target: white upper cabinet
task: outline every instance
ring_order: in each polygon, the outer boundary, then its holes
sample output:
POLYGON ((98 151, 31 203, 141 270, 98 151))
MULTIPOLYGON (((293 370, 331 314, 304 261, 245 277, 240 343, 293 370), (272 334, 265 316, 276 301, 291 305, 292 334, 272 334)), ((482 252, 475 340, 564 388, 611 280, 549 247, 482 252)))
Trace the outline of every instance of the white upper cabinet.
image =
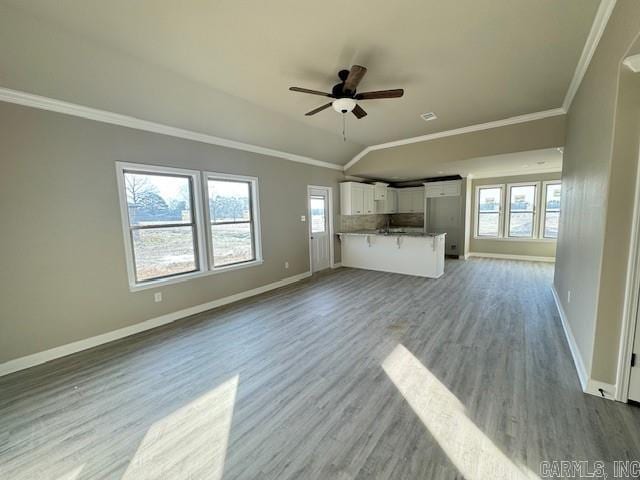
POLYGON ((372 185, 355 182, 345 182, 340 184, 340 191, 341 215, 363 215, 375 213, 374 190, 374 186, 372 185))
POLYGON ((392 188, 387 188, 386 194, 386 198, 382 200, 375 200, 376 208, 376 213, 381 214, 388 214, 397 212, 397 191, 392 188))
POLYGON ((387 196, 388 190, 388 184, 387 184, 380 182, 376 182, 374 185, 374 200, 378 201, 385 200, 387 196))
POLYGON ((374 187, 373 185, 366 184, 362 184, 364 192, 364 214, 375 214, 374 187))
POLYGON ((425 183, 425 193, 427 198, 430 198, 444 196, 459 196, 461 191, 461 182, 458 180, 452 180, 454 181, 433 182, 425 183))
POLYGON ((398 213, 424 213, 425 190, 421 187, 416 188, 410 188, 398 189, 398 207, 397 209, 398 213))

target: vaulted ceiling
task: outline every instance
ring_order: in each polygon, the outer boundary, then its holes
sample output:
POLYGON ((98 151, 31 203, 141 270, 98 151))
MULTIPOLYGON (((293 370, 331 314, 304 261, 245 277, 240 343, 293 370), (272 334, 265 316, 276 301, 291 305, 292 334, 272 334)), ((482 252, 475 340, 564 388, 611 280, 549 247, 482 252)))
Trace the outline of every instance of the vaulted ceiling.
POLYGON ((343 165, 365 146, 561 107, 598 7, 599 0, 458 0, 450 3, 439 0, 326 0, 320 3, 295 0, 252 1, 242 0, 137 0, 0 0, 0 86, 31 92, 278 149, 343 165), (402 87, 406 92, 402 99, 362 102, 369 115, 360 121, 349 115, 346 126, 348 141, 343 143, 340 115, 329 109, 309 118, 303 113, 325 102, 321 98, 287 91, 293 85, 328 91, 337 80, 336 72, 353 64, 365 65, 370 70, 360 86, 360 91, 402 87), (439 119, 426 123, 418 115, 433 110, 439 119))

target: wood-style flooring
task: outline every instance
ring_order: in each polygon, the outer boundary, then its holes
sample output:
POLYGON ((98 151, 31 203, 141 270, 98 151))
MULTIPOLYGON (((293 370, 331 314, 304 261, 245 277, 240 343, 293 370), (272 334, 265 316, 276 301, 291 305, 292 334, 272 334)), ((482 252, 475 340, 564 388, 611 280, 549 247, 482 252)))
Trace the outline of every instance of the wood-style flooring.
POLYGON ((640 409, 582 393, 550 290, 553 268, 549 264, 480 259, 466 261, 447 261, 445 275, 438 280, 344 268, 253 298, 15 374, 0 378, 0 478, 13 480, 164 479, 337 479, 341 480, 466 478, 470 479, 537 478, 541 460, 640 460, 640 409))

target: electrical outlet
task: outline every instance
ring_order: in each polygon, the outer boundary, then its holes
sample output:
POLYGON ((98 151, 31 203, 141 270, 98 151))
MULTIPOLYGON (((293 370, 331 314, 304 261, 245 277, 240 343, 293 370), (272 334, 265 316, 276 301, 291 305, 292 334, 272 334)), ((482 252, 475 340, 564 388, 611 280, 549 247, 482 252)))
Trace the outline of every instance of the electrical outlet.
POLYGON ((157 303, 162 301, 162 293, 160 292, 156 292, 154 295, 154 302, 156 302, 157 303))
POLYGON ((300 219, 302 223, 303 222, 306 222, 306 217, 305 215, 301 215, 300 219))
POLYGON ((571 301, 571 292, 569 289, 567 292, 567 302, 570 303, 571 301))
POLYGON ((290 262, 286 261, 284 263, 284 268, 287 269, 289 268, 289 263, 290 262))

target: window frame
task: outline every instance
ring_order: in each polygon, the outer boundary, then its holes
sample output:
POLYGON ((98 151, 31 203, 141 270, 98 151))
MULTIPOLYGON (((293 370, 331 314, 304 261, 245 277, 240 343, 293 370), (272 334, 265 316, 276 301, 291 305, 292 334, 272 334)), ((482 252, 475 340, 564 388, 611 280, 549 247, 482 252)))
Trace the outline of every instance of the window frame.
MULTIPOLYGON (((161 166, 123 162, 116 162, 118 192, 121 216, 128 279, 130 291, 136 291, 170 284, 196 277, 205 272, 207 263, 206 246, 203 240, 202 219, 202 197, 200 172, 195 170, 161 166), (196 269, 192 271, 181 273, 177 273, 142 281, 137 280, 132 232, 140 227, 132 227, 130 223, 126 188, 125 173, 134 173, 152 175, 189 177, 191 183, 192 221, 191 225, 194 232, 194 250, 196 269)), ((176 226, 175 224, 168 224, 161 227, 169 227, 176 226)))
POLYGON ((129 291, 134 292, 167 286, 201 277, 259 265, 263 263, 260 220, 258 177, 204 171, 164 166, 116 161, 115 164, 118 195, 129 291), (192 212, 194 235, 194 242, 197 270, 183 273, 177 273, 140 282, 136 278, 135 260, 127 200, 125 176, 126 172, 174 176, 187 176, 191 178, 192 192, 192 212), (208 206, 208 181, 210 177, 221 179, 238 180, 251 182, 252 208, 252 215, 254 231, 253 240, 254 244, 255 260, 213 268, 213 256, 209 246, 211 237, 208 206))
MULTIPOLYGON (((560 185, 562 195, 562 180, 550 180, 542 182, 542 187, 540 207, 540 214, 539 235, 539 239, 547 241, 556 241, 559 239, 556 237, 548 237, 544 236, 545 230, 545 226, 547 211, 546 207, 547 199, 547 189, 549 185, 560 185)), ((562 199, 560 203, 560 207, 557 212, 560 213, 562 206, 562 199)), ((560 230, 558 227, 558 235, 560 230)))
POLYGON ((204 207, 207 253, 209 260, 208 270, 213 273, 219 273, 262 264, 263 262, 262 251, 259 200, 259 196, 258 177, 234 174, 205 171, 202 176, 203 188, 204 207), (252 240, 254 255, 254 259, 215 267, 214 262, 214 253, 212 233, 212 225, 213 221, 209 204, 209 189, 208 184, 209 180, 231 181, 249 183, 250 200, 249 198, 250 210, 250 221, 228 222, 229 223, 250 223, 252 234, 252 240))
POLYGON ((530 241, 539 239, 539 217, 540 185, 540 181, 534 181, 532 182, 524 182, 510 183, 506 184, 506 191, 505 204, 506 218, 503 237, 510 240, 523 240, 530 241), (511 191, 513 187, 525 187, 528 186, 534 186, 534 192, 533 209, 530 211, 519 211, 514 213, 532 213, 532 236, 514 236, 510 235, 511 215, 511 191))
POLYGON ((479 239, 485 239, 494 240, 502 238, 505 208, 505 184, 488 184, 486 185, 477 185, 475 195, 475 213, 474 217, 475 219, 474 238, 479 239), (480 192, 484 189, 494 189, 496 188, 500 189, 500 195, 498 217, 498 232, 496 236, 490 235, 479 235, 480 217, 480 192))
MULTIPOLYGON (((546 200, 546 184, 557 184, 562 186, 563 183, 562 178, 542 181, 542 180, 526 182, 478 185, 474 186, 475 190, 474 205, 474 217, 473 240, 511 241, 516 242, 532 242, 553 243, 558 241, 554 238, 544 237, 544 217, 546 212, 542 211, 546 200), (536 218, 534 211, 534 228, 536 235, 532 237, 518 237, 508 236, 510 205, 510 186, 530 185, 535 183, 542 184, 537 190, 536 211, 538 214, 536 218), (497 188, 502 187, 502 209, 504 218, 499 223, 499 237, 482 235, 478 236, 479 218, 479 190, 485 188, 497 188)), ((559 210, 562 211, 562 204, 559 210)))
POLYGON ((323 231, 313 231, 313 219, 311 205, 311 200, 314 198, 322 199, 324 204, 324 208, 323 213, 326 213, 328 210, 328 200, 327 196, 323 195, 315 195, 311 194, 309 197, 309 218, 310 230, 311 234, 317 233, 322 234, 328 234, 328 220, 327 215, 323 215, 324 222, 323 223, 323 231))

